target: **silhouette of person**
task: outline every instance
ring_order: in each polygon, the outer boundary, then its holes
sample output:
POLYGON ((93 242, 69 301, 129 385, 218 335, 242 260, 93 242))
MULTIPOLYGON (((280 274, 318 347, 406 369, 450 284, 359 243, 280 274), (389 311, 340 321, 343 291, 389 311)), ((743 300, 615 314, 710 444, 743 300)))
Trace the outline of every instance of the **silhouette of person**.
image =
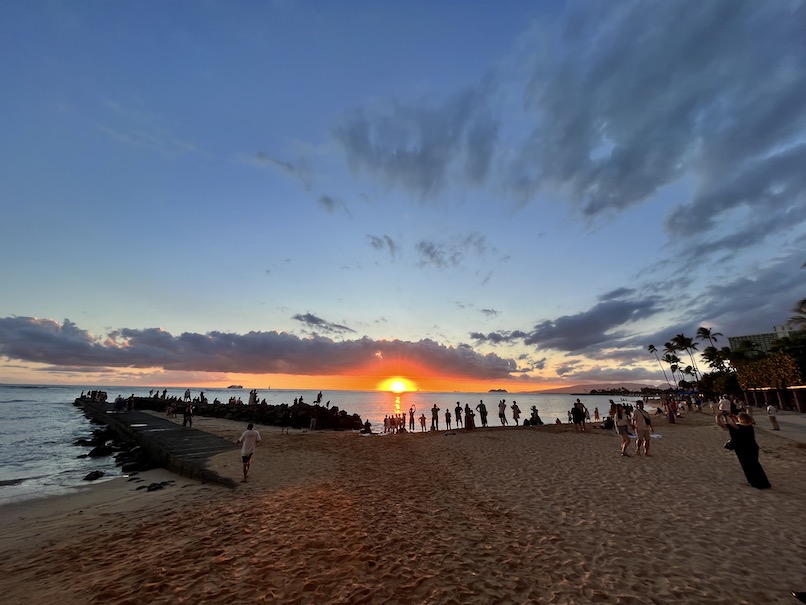
POLYGON ((454 411, 455 413, 455 423, 457 428, 463 426, 462 415, 462 408, 461 404, 457 400, 456 406, 454 411))

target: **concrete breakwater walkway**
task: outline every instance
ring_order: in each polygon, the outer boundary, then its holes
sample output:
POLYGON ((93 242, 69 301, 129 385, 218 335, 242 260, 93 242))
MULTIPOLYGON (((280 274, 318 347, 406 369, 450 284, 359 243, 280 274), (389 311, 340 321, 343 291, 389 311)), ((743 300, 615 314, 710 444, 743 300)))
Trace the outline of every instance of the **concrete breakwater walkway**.
POLYGON ((233 452, 236 448, 235 444, 221 437, 195 429, 188 429, 168 420, 134 410, 128 411, 117 411, 111 403, 100 402, 85 398, 77 398, 74 403, 94 419, 106 425, 123 439, 137 443, 158 464, 175 473, 207 483, 216 483, 233 488, 237 485, 232 478, 223 477, 207 468, 207 460, 213 455, 228 451, 233 452))

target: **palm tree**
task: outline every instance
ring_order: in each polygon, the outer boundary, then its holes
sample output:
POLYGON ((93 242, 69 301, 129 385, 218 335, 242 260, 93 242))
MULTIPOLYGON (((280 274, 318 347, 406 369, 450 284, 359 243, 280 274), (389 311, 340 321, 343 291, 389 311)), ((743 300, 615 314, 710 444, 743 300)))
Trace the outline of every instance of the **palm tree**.
POLYGON ((800 331, 806 330, 806 299, 801 299, 798 303, 792 310, 795 314, 788 321, 788 325, 794 329, 800 331))
MULTIPOLYGON (((708 340, 710 344, 703 352, 703 356, 705 359, 705 350, 714 349, 712 350, 719 352, 716 348, 716 343, 719 337, 724 335, 718 332, 714 332, 712 328, 700 327, 698 329, 696 338, 701 341, 708 340)), ((706 359, 710 367, 718 371, 721 371, 725 369, 723 358, 717 355, 710 359, 706 359), (717 362, 715 366, 712 361, 717 362)))
MULTIPOLYGON (((676 374, 680 360, 673 352, 668 352, 669 350, 667 347, 667 351, 662 358, 665 363, 669 364, 675 385, 679 384, 676 374)), ((665 343, 668 345, 669 343, 665 343)))
POLYGON ((701 341, 708 340, 711 345, 715 347, 718 337, 725 336, 719 332, 714 332, 713 329, 704 327, 698 327, 696 338, 701 341))
POLYGON ((675 336, 671 341, 677 350, 684 351, 689 354, 695 378, 695 380, 699 380, 699 374, 698 369, 693 357, 693 351, 697 350, 697 344, 690 338, 681 333, 675 336))
POLYGON ((669 380, 662 363, 658 355, 657 349, 652 343, 648 347, 648 351, 654 354, 662 370, 663 374, 668 386, 672 389, 672 386, 669 380))
POLYGON ((707 346, 702 352, 702 357, 711 369, 718 371, 725 371, 725 357, 723 352, 714 346, 707 346))

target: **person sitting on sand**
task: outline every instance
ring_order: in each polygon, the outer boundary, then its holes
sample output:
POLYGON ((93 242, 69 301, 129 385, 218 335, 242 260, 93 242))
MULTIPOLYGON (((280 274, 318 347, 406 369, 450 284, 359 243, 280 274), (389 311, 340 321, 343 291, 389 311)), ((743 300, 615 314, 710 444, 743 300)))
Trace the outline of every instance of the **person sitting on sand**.
POLYGON ((257 443, 261 441, 261 437, 258 431, 254 430, 254 425, 250 422, 247 428, 238 439, 237 443, 242 444, 241 452, 243 467, 243 477, 242 482, 247 482, 248 474, 251 464, 251 460, 257 445, 257 443))

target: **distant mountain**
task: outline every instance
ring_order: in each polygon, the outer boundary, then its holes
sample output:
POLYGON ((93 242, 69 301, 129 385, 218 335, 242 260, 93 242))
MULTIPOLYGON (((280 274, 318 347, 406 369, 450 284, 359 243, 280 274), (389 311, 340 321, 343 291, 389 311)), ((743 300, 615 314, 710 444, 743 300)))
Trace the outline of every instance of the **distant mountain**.
POLYGON ((600 383, 596 384, 589 384, 570 386, 553 389, 537 391, 539 393, 552 394, 588 393, 592 390, 606 390, 624 388, 632 392, 640 392, 641 389, 646 387, 657 388, 664 388, 638 383, 600 383))

